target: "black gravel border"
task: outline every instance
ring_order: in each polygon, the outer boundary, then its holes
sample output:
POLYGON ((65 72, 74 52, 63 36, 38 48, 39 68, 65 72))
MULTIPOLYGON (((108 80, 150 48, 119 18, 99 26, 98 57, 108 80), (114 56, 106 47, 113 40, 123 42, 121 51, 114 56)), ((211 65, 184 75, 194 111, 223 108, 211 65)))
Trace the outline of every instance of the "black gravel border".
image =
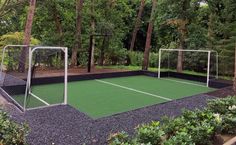
POLYGON ((106 117, 94 120, 88 116, 81 112, 68 105, 63 105, 39 109, 33 110, 28 111, 24 113, 20 113, 17 109, 10 105, 7 109, 13 119, 19 122, 27 122, 31 129, 31 131, 27 138, 28 144, 33 145, 53 145, 51 144, 60 145, 79 145, 84 143, 90 145, 102 145, 107 144, 107 138, 111 133, 115 133, 121 131, 125 131, 132 135, 134 133, 134 129, 138 124, 151 122, 153 120, 160 120, 164 116, 174 117, 180 115, 183 108, 192 110, 196 108, 200 109, 204 107, 208 99, 214 99, 215 97, 203 94, 172 101, 143 108, 106 117))

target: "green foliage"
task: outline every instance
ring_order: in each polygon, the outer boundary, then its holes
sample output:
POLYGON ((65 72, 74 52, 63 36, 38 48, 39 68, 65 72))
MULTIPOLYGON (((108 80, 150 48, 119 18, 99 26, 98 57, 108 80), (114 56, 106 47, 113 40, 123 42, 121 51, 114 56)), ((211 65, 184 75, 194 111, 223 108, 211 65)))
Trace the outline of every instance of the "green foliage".
POLYGON ((144 125, 146 124, 144 124, 142 125, 137 127, 136 131, 137 133, 137 141, 140 143, 147 143, 145 144, 149 143, 153 145, 157 145, 161 144, 162 140, 163 137, 165 133, 161 130, 160 126, 160 122, 153 122, 149 124, 144 125))
POLYGON ((229 97, 221 99, 210 100, 208 104, 208 108, 213 112, 218 114, 222 119, 222 131, 226 133, 230 133, 232 134, 236 133, 236 102, 236 98, 234 95, 233 97, 229 97))
MULTIPOLYGON (((15 33, 10 33, 0 36, 0 47, 2 47, 10 44, 14 45, 21 44, 23 43, 24 35, 24 33, 22 32, 13 32, 15 33)), ((32 45, 36 45, 40 44, 40 41, 32 37, 31 38, 31 43, 32 45)))
POLYGON ((121 64, 125 64, 127 56, 127 50, 125 49, 114 49, 116 48, 108 50, 107 54, 106 52, 106 56, 107 58, 109 63, 113 65, 121 64))
POLYGON ((211 140, 214 135, 219 129, 221 125, 222 121, 217 119, 213 113, 207 109, 206 109, 202 111, 201 110, 189 111, 185 110, 181 116, 174 119, 165 119, 163 125, 163 127, 165 131, 170 137, 175 136, 179 133, 187 133, 193 142, 193 143, 198 144, 212 144, 212 140, 211 140))
POLYGON ((1 110, 0 113, 0 144, 7 145, 25 145, 26 143, 26 137, 28 133, 28 126, 26 124, 20 125, 10 120, 7 114, 1 110))
POLYGON ((121 132, 114 134, 110 135, 109 139, 108 137, 108 143, 109 141, 110 145, 128 145, 129 143, 129 135, 125 132, 121 131, 123 132, 121 132))
MULTIPOLYGON (((10 33, 0 36, 0 47, 2 48, 7 45, 18 45, 23 43, 24 35, 24 33, 22 32, 13 32, 15 33, 10 33)), ((10 53, 6 54, 4 59, 4 63, 6 68, 4 69, 11 70, 16 70, 18 67, 19 63, 20 62, 15 60, 20 58, 19 57, 22 51, 22 49, 16 48, 15 50, 10 53)), ((31 45, 39 45, 40 43, 40 41, 32 37, 31 38, 31 45)))
POLYGON ((130 61, 130 65, 135 66, 141 66, 142 64, 143 58, 143 54, 144 53, 140 52, 129 51, 128 53, 128 57, 130 61))
POLYGON ((176 132, 176 134, 167 140, 163 142, 165 143, 162 144, 167 145, 195 145, 195 144, 192 139, 192 136, 185 132, 176 132))
MULTIPOLYGON (((134 66, 141 66, 143 61, 143 52, 135 51, 129 51, 128 53, 129 65, 134 66)), ((158 59, 158 53, 151 52, 149 56, 149 67, 157 67, 158 59)))
POLYGON ((229 109, 233 106, 236 105, 236 99, 235 95, 234 97, 229 97, 231 96, 224 98, 220 99, 216 99, 208 101, 208 108, 213 111, 213 112, 222 114, 222 115, 231 113, 235 113, 236 115, 236 108, 235 110, 233 109, 229 109))
POLYGON ((231 133, 236 134, 236 117, 235 119, 236 113, 236 97, 229 97, 227 98, 211 100, 208 103, 207 109, 190 111, 185 109, 180 116, 173 119, 173 118, 164 117, 161 124, 158 122, 153 122, 149 124, 145 124, 141 125, 136 128, 136 133, 133 139, 129 139, 127 134, 123 132, 120 134, 112 137, 110 144, 114 143, 121 144, 148 144, 155 145, 159 144, 166 145, 210 145, 214 144, 213 139, 216 134, 223 133, 231 133))
MULTIPOLYGON (((235 12, 236 4, 235 0, 208 0, 204 1, 200 0, 159 0, 155 16, 154 29, 151 45, 151 49, 149 67, 156 67, 157 58, 155 53, 161 48, 178 48, 180 43, 179 39, 181 35, 179 25, 168 25, 167 20, 188 20, 186 27, 185 49, 210 49, 217 50, 220 56, 219 63, 219 73, 228 76, 233 76, 234 49, 236 32, 236 16, 235 12)), ((129 47, 134 26, 140 4, 140 1, 136 0, 131 1, 123 0, 110 1, 104 0, 94 0, 94 13, 91 13, 92 1, 84 1, 84 6, 82 10, 82 49, 77 51, 87 52, 89 45, 89 36, 92 32, 91 27, 91 20, 95 18, 95 33, 100 34, 112 34, 106 42, 106 44, 103 44, 103 38, 95 38, 97 52, 95 65, 99 62, 101 48, 105 48, 105 63, 110 64, 126 64, 127 55, 131 62, 130 64, 134 66, 141 66, 143 57, 142 52, 144 49, 147 30, 147 26, 149 21, 152 5, 152 1, 146 1, 141 20, 140 30, 138 31, 134 49, 137 52, 131 53, 126 51, 129 47)), ((76 10, 75 1, 69 0, 46 0, 42 1, 37 1, 37 4, 32 31, 32 36, 40 41, 44 45, 62 45, 69 48, 69 57, 71 56, 72 50, 76 45, 75 37, 76 27, 76 10), (58 21, 62 29, 58 31, 58 21)), ((2 6, 6 0, 0 1, 0 35, 24 31, 25 22, 27 17, 28 4, 26 0, 21 1, 15 0, 8 1, 9 6, 2 6), (4 12, 4 16, 1 16, 1 11, 4 12)), ((193 59, 184 63, 184 67, 194 68, 191 65, 198 63, 194 71, 205 72, 206 59, 200 62, 202 55, 196 55, 193 59)), ((80 53, 78 59, 78 64, 84 66, 87 62, 86 53, 80 53)), ((15 40, 7 41, 3 44, 16 43, 22 44, 22 40, 15 40)))

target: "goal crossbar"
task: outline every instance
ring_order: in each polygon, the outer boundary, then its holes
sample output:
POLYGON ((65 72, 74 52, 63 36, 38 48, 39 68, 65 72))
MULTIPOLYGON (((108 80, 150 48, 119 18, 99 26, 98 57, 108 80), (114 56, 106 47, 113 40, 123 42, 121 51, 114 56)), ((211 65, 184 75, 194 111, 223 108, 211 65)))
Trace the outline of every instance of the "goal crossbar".
POLYGON ((194 50, 178 49, 159 49, 159 56, 158 60, 159 58, 158 67, 158 78, 162 77, 160 76, 161 74, 161 63, 162 51, 167 51, 172 52, 170 51, 183 52, 195 52, 206 53, 208 54, 207 59, 207 79, 206 86, 209 87, 210 75, 210 71, 211 55, 213 53, 215 53, 216 59, 216 78, 218 78, 218 52, 213 50, 194 50))

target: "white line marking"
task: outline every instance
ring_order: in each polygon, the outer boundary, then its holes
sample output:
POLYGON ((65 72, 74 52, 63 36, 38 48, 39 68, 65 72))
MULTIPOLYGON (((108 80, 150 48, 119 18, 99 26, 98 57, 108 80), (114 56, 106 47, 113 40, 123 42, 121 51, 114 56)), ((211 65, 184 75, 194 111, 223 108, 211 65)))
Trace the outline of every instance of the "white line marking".
POLYGON ((206 88, 206 86, 198 84, 196 84, 188 82, 181 81, 169 79, 165 78, 161 78, 161 79, 175 82, 186 84, 191 85, 198 86, 206 88))
POLYGON ((34 97, 48 106, 51 105, 45 101, 37 96, 30 92, 28 93, 34 97))
POLYGON ((26 109, 27 111, 34 110, 47 108, 52 107, 63 105, 67 105, 66 104, 62 104, 58 103, 60 104, 55 104, 48 106, 42 106, 30 108, 26 109))
POLYGON ((138 90, 131 88, 127 87, 112 83, 105 81, 95 79, 95 81, 106 84, 118 87, 128 90, 140 93, 151 96, 158 98, 159 98, 170 101, 173 100, 165 97, 164 97, 149 93, 138 90))

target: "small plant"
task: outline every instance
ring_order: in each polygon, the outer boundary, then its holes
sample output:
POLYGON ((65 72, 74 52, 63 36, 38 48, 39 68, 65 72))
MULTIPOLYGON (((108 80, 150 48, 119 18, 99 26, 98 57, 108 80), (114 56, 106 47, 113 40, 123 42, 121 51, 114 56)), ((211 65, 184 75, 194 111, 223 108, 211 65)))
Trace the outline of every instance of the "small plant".
POLYGON ((163 139, 165 133, 163 132, 165 131, 161 130, 160 126, 160 122, 153 122, 151 123, 146 125, 144 124, 138 127, 137 130, 137 141, 141 143, 149 143, 153 145, 157 145, 161 144, 162 140, 162 137, 163 139))
POLYGON ((179 135, 184 135, 184 133, 188 134, 191 138, 191 142, 193 143, 200 144, 211 144, 211 139, 214 135, 215 133, 220 131, 220 127, 222 122, 219 118, 220 117, 216 117, 214 113, 210 112, 210 110, 204 109, 203 111, 199 110, 191 111, 185 110, 181 116, 174 119, 170 119, 166 118, 163 121, 163 128, 167 136, 170 140, 170 142, 177 138, 175 137, 181 137, 177 134, 182 133, 179 135))
POLYGON ((236 114, 236 96, 232 96, 234 97, 228 97, 221 99, 217 99, 211 100, 208 102, 208 106, 207 107, 212 111, 216 113, 219 113, 223 115, 225 114, 232 113, 236 114))
POLYGON ((173 136, 167 140, 162 144, 166 145, 195 145, 195 143, 193 141, 192 136, 185 132, 177 132, 175 136, 173 136))
POLYGON ((109 136, 108 141, 110 144, 111 145, 126 145, 130 143, 128 143, 129 141, 129 135, 125 132, 123 131, 118 133, 112 134, 109 136))
POLYGON ((26 124, 20 125, 16 123, 15 122, 10 120, 7 114, 7 113, 4 112, 0 110, 0 144, 3 145, 25 145, 26 143, 26 135, 28 134, 28 130, 29 130, 27 125, 26 124))
POLYGON ((222 118, 222 132, 224 133, 235 134, 236 132, 236 98, 234 95, 233 97, 229 97, 221 99, 210 100, 208 103, 208 108, 213 112, 219 114, 222 118))

